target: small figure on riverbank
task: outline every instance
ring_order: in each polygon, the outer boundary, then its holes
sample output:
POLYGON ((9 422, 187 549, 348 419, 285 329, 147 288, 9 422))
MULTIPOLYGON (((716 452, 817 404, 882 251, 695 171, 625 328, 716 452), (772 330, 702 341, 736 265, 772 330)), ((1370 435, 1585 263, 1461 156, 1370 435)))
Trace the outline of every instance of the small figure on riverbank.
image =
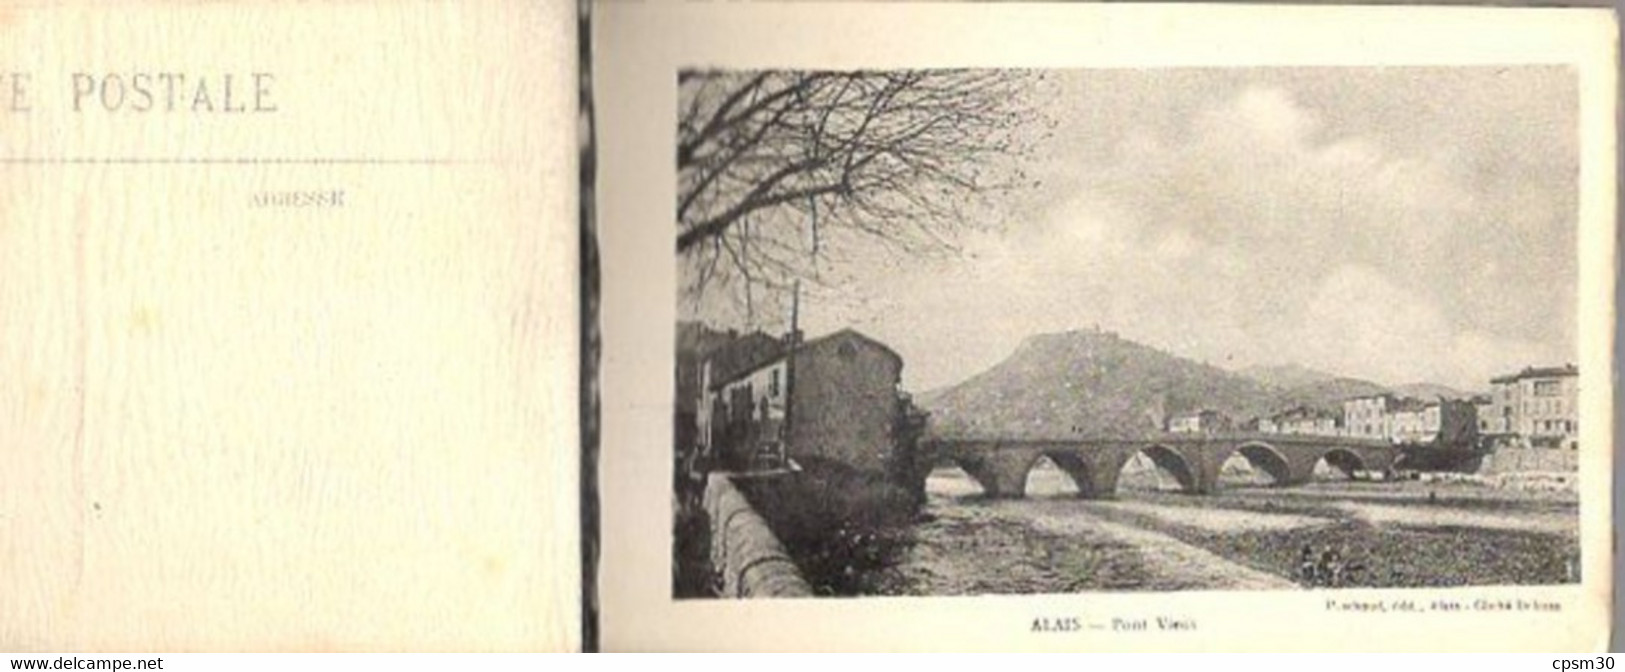
POLYGON ((1306 544, 1302 548, 1300 553, 1299 572, 1301 582, 1311 587, 1317 584, 1319 576, 1318 567, 1312 545, 1306 544))

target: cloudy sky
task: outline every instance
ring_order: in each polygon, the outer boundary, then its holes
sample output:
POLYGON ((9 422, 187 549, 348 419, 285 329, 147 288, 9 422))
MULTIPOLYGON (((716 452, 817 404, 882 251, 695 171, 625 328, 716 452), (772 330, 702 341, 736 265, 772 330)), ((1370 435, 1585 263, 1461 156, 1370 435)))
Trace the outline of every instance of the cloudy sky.
POLYGON ((1032 95, 1058 125, 1026 166, 1041 185, 1000 202, 996 223, 964 237, 959 258, 859 264, 845 270, 855 281, 809 293, 803 304, 804 327, 813 334, 851 325, 893 345, 905 358, 904 387, 919 391, 957 382, 1004 358, 1029 334, 1098 326, 1174 353, 1226 367, 1293 363, 1390 384, 1427 381, 1480 390, 1490 376, 1530 365, 1575 360, 1577 93, 1573 71, 1558 67, 1479 68, 1186 69, 1052 72, 1032 95))

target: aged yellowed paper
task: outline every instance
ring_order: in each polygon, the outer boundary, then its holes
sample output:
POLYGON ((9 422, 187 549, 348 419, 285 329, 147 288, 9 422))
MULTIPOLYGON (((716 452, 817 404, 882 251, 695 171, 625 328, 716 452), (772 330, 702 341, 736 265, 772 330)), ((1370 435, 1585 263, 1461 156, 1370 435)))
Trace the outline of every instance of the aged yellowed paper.
POLYGON ((574 8, 566 2, 98 3, 0 3, 0 324, 0 650, 164 651, 553 650, 579 647, 579 576, 576 504, 576 226, 574 8))
POLYGON ((601 623, 604 649, 1155 650, 1601 650, 1609 632, 1616 27, 1607 11, 1404 7, 1101 6, 1020 4, 605 3, 595 17, 600 227, 604 261, 601 623))

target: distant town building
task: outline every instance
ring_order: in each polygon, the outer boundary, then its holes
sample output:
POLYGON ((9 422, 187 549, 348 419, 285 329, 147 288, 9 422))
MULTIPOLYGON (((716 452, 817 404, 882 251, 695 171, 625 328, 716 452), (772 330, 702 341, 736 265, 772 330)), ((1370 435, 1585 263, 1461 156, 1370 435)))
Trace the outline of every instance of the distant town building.
POLYGON ((1218 411, 1210 409, 1194 411, 1170 416, 1167 428, 1168 432, 1181 433, 1212 433, 1228 431, 1234 428, 1234 424, 1229 417, 1218 411))
POLYGON ((1384 393, 1353 398, 1344 401, 1344 434, 1351 437, 1379 439, 1387 439, 1391 437, 1389 414, 1399 401, 1391 394, 1384 393))
POLYGON ((1528 367, 1517 373, 1491 379, 1494 389, 1489 411, 1497 418, 1503 433, 1519 436, 1532 447, 1577 448, 1578 426, 1578 368, 1570 364, 1559 367, 1528 367))
POLYGON ((1491 434, 1513 436, 1518 435, 1518 416, 1521 405, 1521 388, 1518 384, 1517 374, 1491 378, 1492 390, 1487 410, 1492 429, 1491 434))
POLYGON ((1480 430, 1478 408, 1473 401, 1440 399, 1429 401, 1383 393, 1350 399, 1344 402, 1344 417, 1343 436, 1385 440, 1397 443, 1469 442, 1480 430))
POLYGON ((1426 404, 1420 400, 1412 398, 1403 398, 1396 401, 1388 413, 1386 438, 1398 443, 1419 443, 1431 440, 1426 430, 1424 418, 1426 411, 1426 404))
POLYGON ((1476 423, 1479 434, 1483 436, 1495 435, 1508 433, 1506 419, 1501 416, 1494 398, 1490 395, 1476 395, 1469 400, 1475 407, 1476 423))
POLYGON ((1273 416, 1269 422, 1275 426, 1276 433, 1301 435, 1338 436, 1341 432, 1341 419, 1339 414, 1305 406, 1299 406, 1273 416))
POLYGON ((1248 420, 1242 425, 1242 431, 1271 434, 1279 432, 1279 427, 1272 418, 1266 417, 1261 417, 1248 420))
POLYGON ((1441 398, 1436 401, 1427 403, 1424 407, 1422 415, 1422 441, 1463 445, 1470 445, 1476 433, 1477 425, 1477 407, 1474 402, 1466 400, 1454 400, 1441 398))

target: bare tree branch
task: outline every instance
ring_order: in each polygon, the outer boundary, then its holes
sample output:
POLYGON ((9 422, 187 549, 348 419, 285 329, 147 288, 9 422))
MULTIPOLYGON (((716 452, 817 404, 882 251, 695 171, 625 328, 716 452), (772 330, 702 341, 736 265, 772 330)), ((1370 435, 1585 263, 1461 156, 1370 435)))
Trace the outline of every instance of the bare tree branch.
POLYGON ((1031 112, 1022 106, 1034 75, 1005 70, 907 70, 836 72, 792 71, 687 71, 679 76, 677 233, 676 252, 687 261, 685 293, 703 297, 705 285, 721 282, 744 292, 740 299, 755 304, 749 286, 776 287, 802 276, 816 277, 819 263, 843 256, 838 244, 874 243, 908 253, 953 249, 954 232, 968 224, 969 202, 1017 184, 1009 161, 1022 155, 1034 136, 1017 130, 1031 112))

